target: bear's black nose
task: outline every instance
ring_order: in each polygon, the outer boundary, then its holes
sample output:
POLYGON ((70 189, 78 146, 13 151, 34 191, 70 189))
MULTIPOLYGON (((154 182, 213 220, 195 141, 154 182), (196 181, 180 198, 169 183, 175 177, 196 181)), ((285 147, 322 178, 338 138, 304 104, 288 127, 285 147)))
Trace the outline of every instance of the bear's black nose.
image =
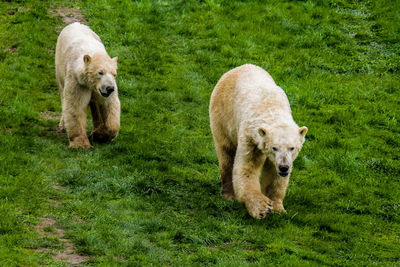
POLYGON ((279 167, 279 171, 283 173, 285 173, 289 170, 289 166, 285 165, 280 165, 279 167))
POLYGON ((107 86, 106 88, 107 94, 111 94, 115 89, 114 86, 107 86))

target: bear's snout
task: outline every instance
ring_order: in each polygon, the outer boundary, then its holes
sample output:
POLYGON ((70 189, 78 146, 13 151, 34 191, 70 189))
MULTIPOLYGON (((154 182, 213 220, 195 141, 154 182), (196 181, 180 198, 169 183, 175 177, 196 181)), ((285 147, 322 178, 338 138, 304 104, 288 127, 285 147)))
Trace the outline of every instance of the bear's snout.
POLYGON ((101 95, 104 97, 108 97, 115 91, 115 87, 113 86, 107 86, 105 89, 104 91, 104 89, 100 90, 101 95))
POLYGON ((115 88, 114 86, 107 86, 106 89, 106 91, 109 95, 114 92, 115 88))
POLYGON ((288 174, 289 166, 287 165, 280 165, 279 168, 279 175, 283 177, 286 177, 288 174))

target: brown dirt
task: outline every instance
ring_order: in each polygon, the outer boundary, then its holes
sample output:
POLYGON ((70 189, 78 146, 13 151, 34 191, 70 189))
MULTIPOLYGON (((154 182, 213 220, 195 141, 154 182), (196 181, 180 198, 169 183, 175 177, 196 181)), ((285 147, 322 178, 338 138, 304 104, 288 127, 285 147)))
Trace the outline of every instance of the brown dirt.
POLYGON ((60 118, 60 114, 56 112, 48 111, 43 112, 39 113, 39 117, 46 120, 59 120, 60 118))
POLYGON ((14 53, 19 51, 19 48, 18 48, 14 46, 12 47, 11 47, 5 50, 11 53, 14 53))
POLYGON ((65 187, 60 185, 54 184, 52 187, 57 190, 65 190, 65 187))
POLYGON ((84 18, 79 9, 75 8, 65 7, 55 7, 50 10, 50 14, 54 15, 53 16, 62 18, 63 20, 66 24, 70 24, 75 22, 79 22, 85 24, 87 24, 87 20, 84 18))
MULTIPOLYGON (((74 265, 78 265, 89 259, 89 257, 77 254, 71 241, 71 240, 65 237, 65 231, 55 225, 57 221, 53 218, 42 218, 42 222, 33 228, 41 235, 59 238, 62 243, 63 243, 65 247, 63 251, 57 251, 53 257, 54 260, 61 262, 63 262, 74 265), (54 230, 54 232, 47 232, 43 229, 47 227, 52 227, 54 230)), ((38 248, 37 251, 49 252, 50 250, 46 248, 38 248)))

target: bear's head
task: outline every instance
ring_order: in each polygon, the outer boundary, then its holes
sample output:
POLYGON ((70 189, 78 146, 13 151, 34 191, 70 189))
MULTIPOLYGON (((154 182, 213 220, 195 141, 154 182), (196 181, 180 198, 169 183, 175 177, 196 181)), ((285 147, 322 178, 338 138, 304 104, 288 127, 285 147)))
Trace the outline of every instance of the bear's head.
POLYGON ((305 136, 308 130, 308 128, 304 126, 299 128, 297 125, 282 125, 284 126, 266 128, 262 127, 258 128, 257 137, 257 141, 256 139, 258 149, 262 151, 275 166, 277 172, 281 177, 285 177, 289 176, 292 170, 293 162, 300 151, 305 140, 305 136))
POLYGON ((87 80, 96 93, 104 97, 109 97, 113 92, 117 90, 117 87, 115 79, 117 72, 117 65, 118 57, 110 58, 107 54, 103 53, 97 53, 92 56, 86 55, 83 57, 85 72, 87 76, 87 80))

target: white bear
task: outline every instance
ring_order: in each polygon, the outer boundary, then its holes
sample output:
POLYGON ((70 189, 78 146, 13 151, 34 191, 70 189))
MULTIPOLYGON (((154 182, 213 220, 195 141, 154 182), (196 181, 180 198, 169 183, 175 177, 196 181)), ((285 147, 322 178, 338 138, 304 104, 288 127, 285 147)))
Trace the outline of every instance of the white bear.
POLYGON ((89 104, 93 120, 94 129, 92 133, 93 141, 102 142, 110 141, 117 136, 120 128, 120 102, 118 96, 118 91, 115 79, 117 72, 117 57, 111 59, 107 53, 98 35, 91 30, 88 26, 76 22, 65 27, 61 32, 57 41, 55 60, 56 68, 56 79, 60 91, 62 103, 62 114, 59 126, 59 131, 66 129, 68 135, 70 147, 91 147, 86 131, 86 115, 85 110, 89 104))
POLYGON ((219 162, 222 186, 222 196, 231 200, 235 199, 245 204, 250 215, 255 218, 263 218, 273 210, 284 212, 283 201, 294 161, 300 151, 305 140, 305 136, 308 130, 306 126, 300 127, 293 120, 288 99, 283 90, 276 85, 272 77, 263 69, 254 65, 246 64, 229 71, 222 76, 215 87, 211 96, 210 105, 210 122, 219 162))

